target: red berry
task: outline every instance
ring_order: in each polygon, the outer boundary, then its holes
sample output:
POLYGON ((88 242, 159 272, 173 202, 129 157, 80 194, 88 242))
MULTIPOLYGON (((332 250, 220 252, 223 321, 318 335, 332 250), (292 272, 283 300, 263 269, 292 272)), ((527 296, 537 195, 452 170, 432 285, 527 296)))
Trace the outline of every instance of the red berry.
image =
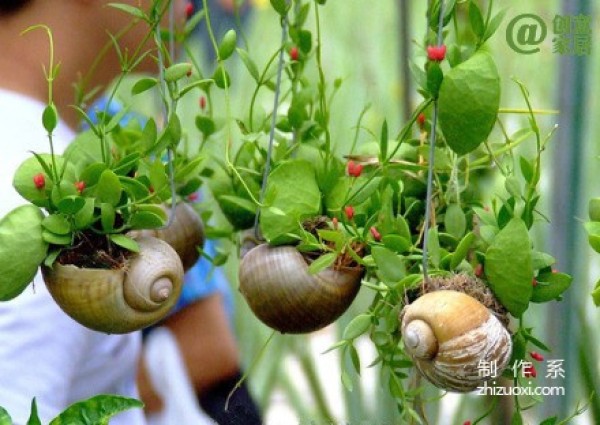
POLYGON ((194 192, 187 196, 188 201, 193 202, 197 201, 199 198, 199 194, 198 192, 194 192))
POLYGON ((199 100, 199 105, 202 110, 204 110, 206 107, 206 98, 205 96, 201 96, 199 100))
POLYGON ((380 241, 381 239, 381 235, 375 227, 371 227, 370 230, 371 233, 375 241, 380 241))
POLYGON ((33 182, 37 189, 43 189, 45 186, 45 176, 43 173, 39 173, 34 176, 33 177, 33 182))
POLYGON ((81 194, 86 187, 86 183, 83 181, 77 181, 79 182, 75 182, 74 185, 78 192, 81 194))
POLYGON ((482 264, 480 263, 478 263, 474 271, 475 276, 479 278, 482 278, 484 274, 484 268, 482 264))
POLYGON ((538 282, 536 278, 534 276, 532 279, 532 286, 535 287, 538 285, 538 282))
POLYGON ((423 128, 426 118, 425 114, 424 113, 420 113, 417 118, 417 122, 420 128, 423 128))
POLYGON ((346 206, 344 209, 345 214, 348 219, 348 220, 352 220, 355 212, 353 207, 349 205, 350 206, 346 206))
POLYGON ((544 360, 544 358, 542 354, 535 352, 530 352, 530 356, 535 360, 540 362, 544 360))
POLYGON ((446 51, 446 47, 445 45, 441 45, 439 46, 428 46, 427 49, 427 56, 429 60, 439 62, 443 61, 445 57, 446 51))
POLYGON ((297 47, 295 46, 293 46, 289 51, 289 55, 291 60, 296 61, 298 61, 299 57, 299 51, 297 47))
POLYGON ((194 13, 194 6, 192 2, 188 2, 185 7, 185 12, 187 17, 190 18, 194 13))
POLYGON ((464 421, 463 425, 471 425, 471 421, 467 420, 468 421, 464 421))
POLYGON ((353 161, 349 161, 347 165, 347 171, 350 176, 354 177, 358 177, 360 176, 362 172, 363 166, 362 164, 358 164, 353 161))

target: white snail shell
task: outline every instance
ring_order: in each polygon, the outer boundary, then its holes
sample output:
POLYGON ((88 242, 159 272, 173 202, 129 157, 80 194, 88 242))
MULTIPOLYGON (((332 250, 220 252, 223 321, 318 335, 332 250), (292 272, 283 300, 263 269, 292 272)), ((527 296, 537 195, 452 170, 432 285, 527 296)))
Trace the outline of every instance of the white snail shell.
POLYGON ((43 267, 42 271, 45 283, 51 295, 64 312, 81 324, 91 329, 103 332, 120 334, 134 331, 151 325, 165 317, 177 301, 181 292, 183 277, 183 268, 178 255, 167 243, 155 238, 142 236, 136 239, 140 247, 140 252, 130 257, 124 267, 117 269, 103 269, 81 268, 71 265, 54 264, 52 268, 43 267))
POLYGON ((265 324, 283 333, 306 333, 320 329, 336 320, 350 305, 358 293, 363 272, 362 268, 344 268, 337 270, 328 268, 314 275, 308 272, 308 265, 303 255, 293 246, 281 246, 273 247, 262 243, 248 252, 242 259, 239 272, 240 290, 254 314, 265 324))
POLYGON ((494 367, 499 376, 507 365, 512 354, 512 343, 510 334, 501 322, 482 304, 473 298, 463 293, 449 290, 441 290, 424 294, 403 310, 401 327, 406 351, 412 358, 420 372, 437 387, 451 391, 462 392, 469 392, 480 386, 491 377, 482 376, 482 371, 494 367))
MULTIPOLYGON (((181 259, 185 271, 191 268, 197 261, 200 255, 198 249, 202 247, 204 242, 204 227, 202 221, 194 209, 188 204, 184 202, 179 202, 176 206, 173 219, 171 225, 163 229, 149 229, 132 231, 128 233, 133 236, 151 236, 163 240, 173 247, 181 259)), ((162 205, 163 208, 169 215, 171 210, 169 207, 162 205)))

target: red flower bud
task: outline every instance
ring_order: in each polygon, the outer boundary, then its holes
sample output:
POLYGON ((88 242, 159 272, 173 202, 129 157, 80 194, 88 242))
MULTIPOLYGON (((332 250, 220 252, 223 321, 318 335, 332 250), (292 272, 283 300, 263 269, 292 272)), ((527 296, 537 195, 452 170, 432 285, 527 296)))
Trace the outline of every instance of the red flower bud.
POLYGON ((78 192, 81 194, 86 187, 86 183, 83 181, 77 181, 79 182, 75 182, 74 185, 78 192))
POLYGON ((33 182, 37 189, 43 189, 45 186, 45 176, 43 173, 39 173, 34 176, 33 177, 33 182))
POLYGON ((420 113, 417 118, 417 122, 420 128, 422 129, 425 123, 426 119, 426 117, 424 113, 420 113))
POLYGON ((471 425, 471 421, 469 420, 465 421, 464 421, 463 425, 471 425))
POLYGON ((296 61, 298 61, 299 57, 299 51, 297 47, 295 46, 293 46, 289 51, 289 55, 291 60, 296 61))
POLYGON ((350 206, 346 206, 344 209, 345 214, 348 219, 348 220, 352 220, 355 212, 353 207, 349 205, 350 206))
POLYGON ((189 18, 194 14, 194 6, 192 2, 188 2, 185 7, 185 9, 186 17, 189 18))
POLYGON ((337 217, 333 217, 332 220, 332 226, 334 230, 338 230, 338 221, 337 217))
POLYGON ((205 96, 201 96, 199 100, 199 105, 202 111, 203 110, 206 108, 206 98, 205 96))
POLYGON ((479 262, 475 268, 474 273, 477 278, 482 278, 484 274, 484 269, 483 264, 480 263, 479 262))
POLYGON ((537 372, 534 365, 530 363, 527 364, 523 366, 523 375, 526 377, 531 377, 535 378, 537 376, 537 372))
POLYGON ((443 61, 445 57, 446 51, 446 47, 445 45, 441 45, 439 46, 428 46, 427 49, 427 56, 429 60, 439 62, 443 61))
POLYGON ((196 202, 199 198, 199 194, 198 192, 194 192, 187 196, 188 201, 192 202, 196 202))
POLYGON ((149 188, 148 188, 150 193, 154 193, 155 190, 154 190, 153 186, 149 186, 149 188))
POLYGON ((530 355, 534 360, 542 362, 544 359, 543 355, 537 352, 530 352, 530 355))
POLYGON ((380 241, 381 239, 381 235, 375 227, 374 226, 370 228, 370 231, 375 241, 380 241))
POLYGON ((538 282, 536 278, 534 276, 532 279, 532 286, 535 287, 538 285, 538 282))
POLYGON ((355 177, 359 177, 361 174, 363 169, 363 165, 361 164, 356 163, 353 161, 349 161, 347 165, 347 171, 349 176, 355 177))

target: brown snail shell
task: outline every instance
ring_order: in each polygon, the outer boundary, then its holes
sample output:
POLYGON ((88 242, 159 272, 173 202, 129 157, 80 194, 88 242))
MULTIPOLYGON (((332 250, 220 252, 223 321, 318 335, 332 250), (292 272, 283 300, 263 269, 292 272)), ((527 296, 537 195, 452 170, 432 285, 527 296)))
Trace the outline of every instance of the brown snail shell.
POLYGON ((165 317, 177 301, 181 292, 183 277, 183 267, 177 254, 165 241, 151 237, 141 236, 136 239, 140 247, 140 252, 130 257, 124 267, 117 269, 101 269, 83 268, 55 263, 52 268, 42 267, 43 277, 50 294, 65 313, 78 322, 91 329, 107 333, 118 334, 131 332, 151 325, 165 317))
POLYGON ((267 244, 261 244, 248 252, 242 259, 239 272, 240 290, 254 314, 266 325, 283 333, 308 333, 322 328, 336 320, 350 305, 358 293, 363 272, 362 268, 342 268, 338 270, 328 268, 314 275, 309 274, 307 261, 301 253, 292 246, 280 246, 274 247, 267 244))
POLYGON ((449 290, 441 290, 424 294, 403 310, 401 328, 406 352, 412 357, 418 370, 431 382, 438 387, 451 391, 462 392, 469 392, 480 386, 491 377, 482 376, 482 368, 495 368, 499 376, 508 364, 512 351, 512 342, 510 334, 503 324, 482 304, 465 293, 449 290))
MULTIPOLYGON (((200 256, 198 248, 203 246, 204 242, 204 227, 202 221, 194 209, 188 203, 180 202, 175 206, 174 216, 171 225, 163 229, 154 229, 138 230, 128 233, 134 236, 151 236, 163 240, 173 247, 181 259, 185 272, 189 269, 196 263, 200 256)), ((163 205, 163 209, 169 214, 171 209, 163 205)))

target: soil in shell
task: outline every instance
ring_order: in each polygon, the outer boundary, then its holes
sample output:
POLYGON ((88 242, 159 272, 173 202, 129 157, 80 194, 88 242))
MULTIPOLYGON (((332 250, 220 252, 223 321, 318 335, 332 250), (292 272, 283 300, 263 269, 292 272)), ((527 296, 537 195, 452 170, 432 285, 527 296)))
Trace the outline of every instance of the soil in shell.
POLYGON ((57 259, 58 263, 64 265, 73 265, 82 268, 111 269, 118 269, 125 266, 129 257, 133 253, 111 242, 107 235, 97 234, 93 232, 80 232, 75 236, 75 240, 73 245, 63 249, 57 259))

